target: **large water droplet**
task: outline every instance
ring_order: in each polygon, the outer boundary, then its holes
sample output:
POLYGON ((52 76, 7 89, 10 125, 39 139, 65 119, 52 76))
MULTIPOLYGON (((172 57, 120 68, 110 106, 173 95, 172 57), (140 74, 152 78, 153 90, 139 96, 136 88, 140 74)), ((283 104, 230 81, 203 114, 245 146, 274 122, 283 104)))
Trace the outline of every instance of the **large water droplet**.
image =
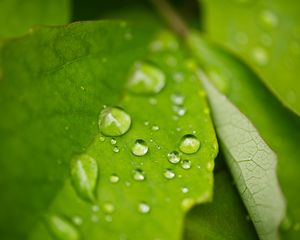
POLYGON ((145 179, 145 175, 143 171, 141 169, 138 169, 134 170, 133 176, 134 180, 139 181, 143 181, 145 179))
POLYGON ((97 182, 98 172, 98 167, 97 163, 95 159, 86 154, 83 154, 78 157, 73 159, 70 164, 71 174, 73 184, 77 192, 82 198, 86 200, 93 201, 95 200, 95 190, 97 182))
POLYGON ((57 239, 62 240, 79 240, 80 238, 80 234, 76 227, 67 220, 64 218, 55 214, 56 215, 51 215, 47 220, 49 228, 51 231, 51 232, 57 239))
POLYGON ((143 202, 139 203, 138 207, 138 211, 143 214, 149 213, 151 209, 149 205, 147 203, 143 202))
POLYGON ((172 169, 166 169, 164 173, 165 178, 170 179, 172 179, 176 176, 172 169))
POLYGON ((175 164, 179 162, 180 162, 181 158, 180 160, 180 156, 179 152, 175 151, 171 151, 173 152, 168 153, 168 158, 169 162, 175 164))
POLYGON ((191 167, 191 161, 189 160, 183 160, 181 164, 181 167, 186 170, 190 169, 191 167))
POLYGON ((99 126, 100 130, 104 135, 109 136, 118 136, 122 135, 128 131, 130 127, 131 123, 131 119, 130 115, 126 113, 123 109, 116 107, 106 107, 101 111, 99 119, 99 126))
POLYGON ((273 11, 269 9, 266 9, 261 12, 259 17, 260 21, 262 27, 267 28, 273 28, 277 27, 279 21, 277 15, 273 11))
POLYGON ((147 143, 143 140, 142 139, 138 139, 138 141, 137 139, 131 149, 132 153, 136 156, 144 156, 148 151, 148 147, 147 143))
POLYGON ((179 148, 183 153, 190 154, 196 153, 199 150, 200 146, 200 141, 195 136, 191 134, 187 134, 182 137, 179 148))
POLYGON ((151 65, 147 63, 136 63, 127 83, 127 88, 132 92, 138 94, 154 94, 158 93, 162 90, 165 85, 166 81, 166 78, 164 72, 159 69, 158 67, 151 65))

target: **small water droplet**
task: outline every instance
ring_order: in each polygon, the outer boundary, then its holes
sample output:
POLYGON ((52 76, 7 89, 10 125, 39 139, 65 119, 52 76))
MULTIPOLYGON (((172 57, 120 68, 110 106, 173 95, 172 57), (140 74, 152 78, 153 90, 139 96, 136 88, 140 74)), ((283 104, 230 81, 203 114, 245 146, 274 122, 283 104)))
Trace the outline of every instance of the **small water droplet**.
POLYGON ((181 159, 180 160, 180 156, 179 152, 175 151, 171 151, 173 152, 168 153, 168 156, 167 154, 169 162, 174 164, 179 163, 181 159))
POLYGON ((191 134, 187 134, 182 137, 179 148, 183 153, 190 154, 196 153, 199 150, 200 146, 200 141, 195 136, 191 134))
POLYGON ((172 106, 173 111, 179 116, 181 117, 185 115, 187 111, 185 107, 181 106, 173 105, 175 106, 172 106))
POLYGON ((149 121, 145 121, 144 124, 145 126, 149 126, 150 122, 149 124, 149 121))
POLYGON ((183 73, 179 72, 175 72, 173 75, 173 78, 175 82, 179 83, 183 81, 184 80, 184 76, 183 73))
POLYGON ((95 159, 86 154, 83 154, 78 157, 73 159, 70 164, 72 182, 74 186, 76 191, 79 195, 81 197, 86 200, 93 201, 95 200, 95 191, 98 175, 98 167, 97 163, 95 159))
POLYGON ((114 145, 117 143, 117 140, 113 138, 111 140, 111 144, 114 145))
POLYGON ((72 217, 72 221, 75 225, 79 226, 82 225, 83 221, 81 217, 77 215, 76 215, 72 217))
POLYGON ((140 169, 135 169, 137 170, 134 170, 133 176, 134 180, 138 181, 142 181, 145 180, 145 176, 144 172, 140 169))
POLYGON ((138 204, 138 211, 143 214, 149 213, 151 209, 149 205, 147 203, 143 202, 142 202, 138 204))
POLYGON ((156 38, 156 40, 152 42, 150 48, 152 51, 171 50, 175 50, 179 48, 179 44, 177 38, 171 32, 167 31, 161 31, 156 38))
POLYGON ((131 152, 136 156, 142 156, 146 155, 148 151, 148 147, 147 143, 143 140, 141 139, 137 139, 131 149, 131 152))
POLYGON ((264 9, 260 14, 259 18, 261 26, 268 29, 276 28, 279 22, 277 15, 273 11, 269 9, 264 9))
POLYGON ((112 216, 111 215, 107 215, 106 214, 105 219, 107 222, 112 222, 113 220, 112 216))
POLYGON ((105 137, 104 136, 100 136, 99 140, 102 142, 106 141, 105 140, 105 137))
POLYGON ((98 205, 92 205, 91 209, 92 209, 93 212, 98 212, 100 209, 98 205))
POLYGON ((113 148, 113 152, 118 153, 120 150, 118 146, 116 146, 113 148))
POLYGON ((268 52, 262 47, 258 47, 260 46, 253 48, 252 53, 252 57, 253 59, 258 65, 263 66, 267 65, 269 61, 269 59, 268 52))
POLYGON ((180 132, 178 131, 181 131, 181 129, 182 128, 178 127, 177 126, 176 131, 180 132))
POLYGON ((182 94, 178 93, 173 94, 171 96, 171 100, 173 104, 178 105, 183 105, 184 103, 185 98, 182 94))
POLYGON ((49 216, 47 220, 49 228, 50 229, 52 234, 58 239, 63 240, 79 240, 80 238, 80 234, 76 227, 66 219, 58 215, 54 214, 54 215, 49 216))
POLYGON ((107 202, 103 204, 103 211, 106 213, 113 213, 115 209, 114 205, 110 202, 107 202))
POLYGON ((170 179, 172 179, 176 176, 172 169, 166 169, 164 173, 165 178, 170 179))
POLYGON ((119 176, 115 174, 112 174, 110 177, 110 182, 113 183, 118 183, 119 181, 119 176))
POLYGON ((191 198, 184 198, 181 203, 182 209, 187 211, 188 210, 195 204, 195 200, 191 198))
POLYGON ((187 187, 182 187, 181 189, 182 193, 186 193, 190 191, 189 190, 187 187))
POLYGON ((181 164, 181 167, 186 170, 190 169, 191 167, 191 161, 189 160, 183 160, 181 164))
POLYGON ((152 131, 158 131, 160 129, 158 125, 154 125, 151 127, 152 131))
POLYGON ((119 136, 124 134, 129 130, 131 123, 131 118, 123 109, 116 107, 105 107, 101 112, 99 118, 99 128, 102 133, 107 136, 119 136))
POLYGON ((141 94, 156 94, 160 92, 163 88, 164 87, 166 82, 166 78, 164 72, 162 71, 157 67, 153 65, 151 65, 147 63, 136 63, 130 75, 127 85, 128 90, 132 92, 132 93, 141 94))
POLYGON ((214 162, 208 162, 206 166, 206 169, 211 172, 212 170, 213 172, 214 166, 214 162))
POLYGON ((153 97, 149 98, 149 103, 152 105, 156 105, 157 103, 157 99, 155 98, 151 98, 153 97))

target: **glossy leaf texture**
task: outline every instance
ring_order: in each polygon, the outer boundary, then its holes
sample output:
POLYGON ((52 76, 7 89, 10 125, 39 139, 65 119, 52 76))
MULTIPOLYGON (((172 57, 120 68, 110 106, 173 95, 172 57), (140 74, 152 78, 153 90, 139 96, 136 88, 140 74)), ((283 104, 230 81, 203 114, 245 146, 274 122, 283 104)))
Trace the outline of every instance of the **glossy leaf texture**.
POLYGON ((69 22, 71 13, 71 0, 25 0, 27 1, 19 0, 0 0, 0 38, 5 38, 19 36, 26 33, 31 28, 37 25, 54 25, 65 24, 69 22))
POLYGON ((0 120, 0 129, 1 143, 0 160, 1 172, 0 176, 1 194, 0 203, 1 207, 0 224, 1 239, 24 239, 46 211, 64 182, 65 177, 69 175, 69 164, 73 155, 84 151, 98 132, 97 118, 103 104, 113 105, 117 103, 126 80, 125 76, 135 61, 145 54, 145 45, 148 45, 153 33, 152 29, 134 28, 127 26, 125 22, 105 21, 90 23, 76 23, 66 26, 59 27, 39 28, 23 38, 5 41, 1 53, 2 78, 0 82, 0 102, 2 113, 0 120), (130 33, 135 37, 127 41, 124 37, 130 33))
MULTIPOLYGON (((214 159, 218 150, 216 138, 201 85, 194 73, 194 69, 186 55, 180 49, 180 44, 173 35, 167 32, 162 32, 149 44, 149 52, 128 69, 128 73, 123 76, 130 84, 126 84, 125 91, 119 103, 115 106, 105 106, 100 116, 100 132, 88 148, 85 153, 97 161, 99 169, 99 178, 95 193, 97 198, 92 204, 84 198, 68 180, 49 207, 47 214, 64 216, 71 222, 74 217, 80 217, 83 223, 76 227, 84 238, 96 239, 100 236, 106 239, 137 239, 141 236, 145 239, 180 239, 182 234, 184 214, 195 204, 210 201, 212 197, 214 159), (123 124, 128 124, 128 119, 118 112, 122 111, 130 116, 131 122, 130 127, 127 131, 115 136, 116 131, 112 126, 122 129, 123 124), (180 151, 181 142, 192 134, 193 138, 188 152, 180 151), (157 89, 157 82, 163 84, 157 89), (138 88, 133 88, 132 84, 137 84, 138 88), (200 145, 194 143, 199 141, 200 145)), ((30 239, 39 239, 50 234, 44 224, 40 222, 32 233, 30 239)))
MULTIPOLYGON (((297 144, 299 141, 300 121, 298 117, 283 106, 268 90, 262 83, 258 77, 244 64, 238 59, 227 52, 199 36, 192 35, 189 40, 189 44, 193 50, 212 84, 234 104, 239 110, 243 114, 247 117, 260 134, 263 139, 270 147, 274 151, 278 158, 278 164, 277 171, 280 181, 280 185, 286 199, 288 208, 286 217, 282 226, 282 230, 281 234, 283 239, 297 239, 299 236, 299 221, 300 215, 298 201, 299 203, 299 193, 298 195, 299 183, 297 180, 299 177, 299 159, 300 153, 297 144)), ((251 147, 242 149, 247 154, 251 153, 251 147)), ((259 167, 255 170, 260 171, 259 167)))
POLYGON ((251 66, 255 70, 270 89, 282 102, 300 116, 300 85, 298 80, 300 61, 300 35, 299 14, 300 2, 291 0, 286 1, 276 0, 247 0, 243 1, 237 0, 224 1, 220 0, 209 0, 201 2, 205 12, 204 23, 208 35, 216 42, 229 49, 239 56, 251 66))

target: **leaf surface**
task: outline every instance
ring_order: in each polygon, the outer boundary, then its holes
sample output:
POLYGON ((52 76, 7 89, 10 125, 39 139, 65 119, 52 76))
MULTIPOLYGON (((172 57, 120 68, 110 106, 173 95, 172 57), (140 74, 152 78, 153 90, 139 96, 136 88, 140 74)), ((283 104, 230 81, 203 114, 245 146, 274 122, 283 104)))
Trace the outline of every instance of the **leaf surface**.
POLYGON ((209 35, 213 40, 229 49, 246 61, 258 74, 275 95, 287 106, 300 116, 300 86, 298 80, 300 61, 300 38, 299 11, 300 3, 296 1, 267 0, 255 1, 248 0, 244 1, 234 0, 230 1, 215 0, 203 2, 205 14, 205 27, 209 35))

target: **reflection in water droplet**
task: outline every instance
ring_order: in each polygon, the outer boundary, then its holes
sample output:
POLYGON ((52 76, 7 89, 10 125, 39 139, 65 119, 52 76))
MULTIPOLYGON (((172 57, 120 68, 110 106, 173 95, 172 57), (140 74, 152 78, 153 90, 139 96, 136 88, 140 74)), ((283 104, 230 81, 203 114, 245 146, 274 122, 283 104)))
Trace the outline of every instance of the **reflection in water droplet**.
POLYGON ((181 167, 186 170, 190 169, 191 167, 191 161, 189 160, 183 160, 181 164, 181 167))
POLYGON ((173 179, 175 176, 175 174, 172 169, 166 169, 164 173, 165 178, 169 179, 173 179))
POLYGON ((169 162, 175 164, 179 162, 180 162, 181 158, 180 160, 180 156, 179 152, 175 151, 171 151, 173 152, 168 153, 168 158, 169 162))
POLYGON ((64 218, 55 214, 53 215, 51 215, 47 220, 49 228, 51 232, 57 239, 64 240, 78 240, 80 239, 80 235, 79 232, 74 225, 64 218))
POLYGON ((269 61, 269 59, 268 52, 263 48, 258 46, 258 47, 253 48, 252 53, 252 57, 253 59, 258 65, 263 66, 267 65, 269 61))
POLYGON ((163 88, 164 87, 166 82, 166 78, 164 72, 157 67, 153 65, 151 65, 147 63, 139 63, 135 64, 134 68, 131 73, 129 79, 127 83, 127 87, 130 92, 138 94, 156 94, 160 92, 163 88))
POLYGON ((173 104, 178 105, 183 105, 184 103, 185 98, 182 94, 178 93, 173 94, 171 96, 171 100, 173 104))
POLYGON ((181 191, 184 193, 186 193, 190 190, 186 187, 182 187, 181 191))
POLYGON ((147 203, 143 202, 142 202, 138 204, 138 211, 143 214, 149 213, 151 209, 149 205, 147 203))
POLYGON ((113 152, 118 153, 120 150, 118 146, 116 146, 113 148, 113 152))
POLYGON ((136 156, 142 156, 146 155, 148 151, 148 147, 147 143, 143 140, 141 139, 137 139, 131 149, 132 153, 136 156))
POLYGON ((98 175, 98 166, 96 160, 86 154, 83 154, 78 157, 73 159, 70 164, 71 175, 73 184, 77 193, 78 193, 80 197, 86 200, 93 201, 95 200, 95 191, 98 175))
POLYGON ((143 171, 141 169, 138 169, 134 170, 133 176, 134 180, 138 181, 142 181, 145 180, 145 176, 143 171))
POLYGON ((99 128, 102 133, 107 136, 119 136, 124 134, 129 130, 131 123, 131 118, 123 109, 115 107, 105 107, 101 112, 99 118, 99 128))
POLYGON ((182 137, 179 148, 183 153, 190 154, 196 153, 199 150, 200 146, 200 142, 195 136, 191 134, 187 134, 182 137))
POLYGON ((269 9, 266 9, 261 12, 259 17, 261 26, 265 28, 273 28, 277 27, 279 21, 277 15, 273 11, 269 9))
POLYGON ((106 213, 113 213, 115 209, 114 205, 110 202, 107 202, 103 204, 103 211, 106 213))
POLYGON ((115 183, 119 182, 119 176, 115 174, 112 174, 110 177, 110 181, 111 183, 115 183))

